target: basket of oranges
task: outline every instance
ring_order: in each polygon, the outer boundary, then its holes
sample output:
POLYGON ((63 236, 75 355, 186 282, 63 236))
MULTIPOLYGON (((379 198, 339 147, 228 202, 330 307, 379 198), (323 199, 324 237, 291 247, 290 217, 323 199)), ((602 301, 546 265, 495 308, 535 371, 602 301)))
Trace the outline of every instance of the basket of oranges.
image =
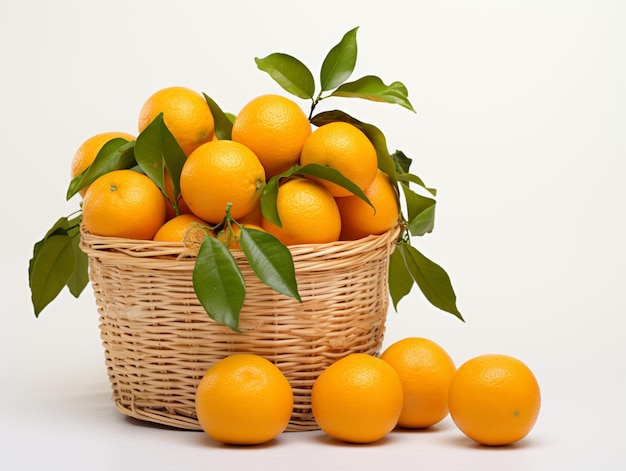
POLYGON ((167 87, 150 95, 139 112, 138 134, 104 133, 86 139, 74 156, 67 197, 82 196, 80 212, 60 219, 35 246, 29 268, 30 285, 36 316, 66 286, 75 297, 91 282, 100 318, 100 329, 114 401, 120 412, 139 419, 185 429, 200 429, 194 407, 195 390, 207 369, 221 359, 236 353, 253 353, 268 359, 283 371, 294 392, 294 409, 288 430, 308 430, 318 428, 311 411, 310 394, 314 381, 330 364, 351 353, 380 353, 390 299, 394 307, 416 284, 433 305, 462 319, 450 281, 444 270, 412 246, 410 238, 433 231, 435 192, 408 170, 412 161, 401 152, 389 153, 383 131, 340 110, 315 113, 318 103, 330 97, 350 97, 397 104, 412 111, 405 86, 398 81, 386 86, 376 75, 347 82, 356 62, 356 28, 346 33, 324 58, 318 86, 308 68, 292 56, 278 52, 256 60, 257 67, 268 74, 287 92, 312 102, 308 116, 294 98, 270 93, 253 98, 235 115, 224 112, 212 98, 184 87, 167 87))

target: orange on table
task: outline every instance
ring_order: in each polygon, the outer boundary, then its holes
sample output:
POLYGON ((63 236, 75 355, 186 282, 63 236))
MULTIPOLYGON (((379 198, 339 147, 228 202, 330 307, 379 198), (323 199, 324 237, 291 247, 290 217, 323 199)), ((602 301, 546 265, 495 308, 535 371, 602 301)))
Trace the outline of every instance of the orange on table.
POLYGON ((320 185, 313 181, 302 178, 293 178, 279 186, 276 204, 282 227, 279 227, 264 217, 261 224, 264 230, 273 235, 286 245, 290 245, 314 243, 325 243, 337 241, 341 230, 341 219, 336 202, 332 195, 320 185))
POLYGON ((374 207, 374 208, 358 197, 354 195, 336 198, 342 221, 342 229, 340 239, 345 240, 355 240, 371 234, 381 234, 392 228, 398 222, 400 209, 396 192, 389 179, 388 175, 378 169, 373 182, 363 191, 374 207))
POLYGON ((311 406, 316 422, 327 435, 338 440, 355 443, 370 443, 381 439, 395 428, 402 409, 403 399, 402 383, 396 371, 385 361, 364 353, 353 353, 337 361, 325 369, 314 382, 311 393, 311 406))
MULTIPOLYGON (((127 133, 114 131, 100 133, 90 137, 82 143, 75 153, 71 165, 71 178, 73 179, 79 175, 93 163, 98 153, 107 142, 116 138, 122 138, 133 142, 136 138, 132 135, 127 133)), ((87 186, 78 192, 84 198, 87 188, 87 186)))
POLYGON ((82 220, 86 230, 95 235, 134 239, 151 240, 165 221, 166 207, 162 192, 152 180, 146 175, 133 170, 124 169, 111 171, 99 177, 88 188, 83 201, 82 212, 82 220))
POLYGON ((293 410, 293 394, 290 384, 278 367, 263 357, 251 354, 234 354, 219 361, 210 367, 198 385, 195 396, 195 406, 198 420, 205 433, 215 440, 227 444, 251 445, 264 443, 274 438, 284 431, 288 424, 293 410))
POLYGON ((538 382, 529 367, 521 361, 511 356, 499 354, 487 354, 470 359, 460 366, 452 378, 449 391, 449 408, 451 417, 458 428, 471 439, 483 445, 497 446, 511 444, 522 439, 531 431, 539 415, 541 400, 538 382))
POLYGON ((448 415, 448 392, 451 379, 456 369, 454 362, 444 349, 436 343, 428 339, 415 337, 410 337, 397 341, 385 349, 380 358, 390 364, 397 372, 403 385, 404 397, 403 407, 398 422, 398 426, 406 428, 426 428, 439 422, 448 415))
POLYGON ((258 203, 265 185, 265 172, 259 160, 253 152, 243 144, 228 140, 218 140, 203 144, 188 157, 183 166, 180 178, 180 185, 182 196, 189 208, 194 214, 208 222, 216 224, 224 220, 227 204, 232 204, 230 211, 231 216, 236 219, 251 212, 258 203))
POLYGON ((304 143, 311 133, 311 126, 307 117, 299 105, 290 99, 279 95, 267 94, 253 98, 241 109, 234 120, 231 134, 232 140, 242 143, 247 146, 256 154, 266 170, 266 176, 268 180, 273 176, 287 170, 297 163, 304 143))
POLYGON ((206 101, 202 95, 186 87, 173 86, 161 89, 152 94, 144 103, 141 109, 138 120, 138 131, 141 132, 162 112, 165 124, 187 156, 203 143, 211 141, 214 135, 214 118, 206 101))
MULTIPOLYGON (((376 151, 373 145, 366 135, 354 125, 343 122, 331 122, 320 127, 313 132, 305 142, 301 152, 300 163, 303 166, 310 164, 316 164, 336 169, 355 184, 362 190, 366 189, 375 178, 378 166, 378 161, 376 151)), ((327 180, 317 179, 323 186, 328 189, 333 196, 348 196, 353 194, 346 189, 327 180)))
MULTIPOLYGON (((166 221, 157 232, 154 236, 152 240, 164 242, 183 242, 188 229, 193 224, 206 227, 207 223, 193 214, 182 214, 166 221)), ((211 235, 212 231, 207 227, 205 228, 207 235, 211 235)))

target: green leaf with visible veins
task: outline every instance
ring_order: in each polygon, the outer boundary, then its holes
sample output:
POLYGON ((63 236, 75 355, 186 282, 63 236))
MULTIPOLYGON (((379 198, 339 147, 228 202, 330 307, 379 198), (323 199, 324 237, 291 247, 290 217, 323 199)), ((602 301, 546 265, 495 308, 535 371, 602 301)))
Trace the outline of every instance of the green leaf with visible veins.
POLYGON ((456 295, 451 284, 450 278, 442 267, 427 258, 407 242, 397 244, 396 251, 399 250, 408 271, 413 279, 429 302, 434 306, 454 315, 461 320, 464 320, 456 305, 456 295))
POLYGON ((402 181, 401 187, 404 194, 406 203, 408 224, 411 234, 415 236, 420 236, 433 231, 434 225, 435 210, 436 200, 419 194, 411 190, 407 184, 402 181))
POLYGON ((134 148, 135 142, 120 138, 114 138, 106 143, 99 151, 91 165, 78 175, 72 179, 67 190, 66 199, 68 200, 82 189, 92 183, 100 176, 111 171, 121 169, 129 169, 136 165, 134 154, 134 148))
POLYGON ((240 245, 251 267, 259 279, 277 292, 293 298, 301 302, 300 296, 298 292, 294 265, 291 253, 288 248, 275 237, 266 232, 240 226, 240 245))
POLYGON ((388 282, 390 294, 394 308, 397 312, 397 307, 400 300, 406 296, 411 290, 414 284, 414 281, 405 263, 400 249, 396 249, 390 255, 388 271, 388 282))
POLYGON ((51 301, 56 298, 66 284, 72 294, 76 297, 80 294, 88 282, 88 275, 87 256, 79 249, 81 213, 70 219, 63 217, 59 218, 47 232, 43 239, 34 244, 32 257, 29 261, 28 274, 32 302, 36 317, 51 301))
POLYGON ((335 90, 330 96, 360 98, 378 102, 385 102, 393 104, 397 104, 411 111, 415 111, 408 98, 408 91, 404 84, 396 81, 387 86, 378 76, 369 75, 352 82, 345 83, 335 90))
POLYGON ((218 139, 223 140, 230 140, 231 138, 233 122, 232 117, 222 111, 218 104, 211 98, 207 94, 203 93, 203 95, 211 111, 215 125, 215 134, 218 139))
POLYGON ((72 274, 66 284, 71 294, 76 298, 78 298, 89 282, 88 257, 80 248, 80 233, 78 232, 72 235, 72 240, 71 242, 74 261, 74 269, 72 274))
POLYGON ((29 266, 29 283, 31 291, 31 299, 37 318, 41 312, 51 301, 55 299, 72 275, 74 270, 74 257, 72 243, 72 237, 66 234, 54 234, 41 241, 35 246, 34 253, 29 266))
POLYGON ((357 46, 356 35, 358 26, 345 34, 340 42, 330 50, 323 62, 320 73, 321 87, 322 91, 332 90, 345 82, 350 76, 354 70, 356 63, 358 49, 357 46))
POLYGON ((215 238, 206 236, 199 249, 194 268, 192 278, 194 289, 198 299, 210 317, 217 322, 226 325, 236 332, 240 332, 239 327, 239 318, 246 294, 245 281, 235 259, 227 247, 215 238))
POLYGON ((135 145, 135 159, 140 167, 157 185, 166 197, 165 178, 165 170, 166 168, 172 180, 174 201, 169 201, 178 214, 177 203, 180 192, 180 176, 186 157, 184 152, 164 122, 163 113, 159 113, 153 120, 138 136, 135 145))
POLYGON ((302 99, 312 99, 315 92, 315 84, 313 76, 309 69, 299 60, 287 54, 281 53, 274 53, 262 58, 254 58, 259 69, 267 73, 286 91, 302 99))

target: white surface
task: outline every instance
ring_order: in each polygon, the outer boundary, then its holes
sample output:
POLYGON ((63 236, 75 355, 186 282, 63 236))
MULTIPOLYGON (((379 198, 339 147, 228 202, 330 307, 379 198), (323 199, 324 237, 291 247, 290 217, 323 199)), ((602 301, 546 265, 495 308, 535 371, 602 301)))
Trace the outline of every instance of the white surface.
POLYGON ((500 1, 412 2, 387 1, 311 2, 302 5, 288 1, 238 2, 166 1, 49 2, 6 2, 0 17, 0 133, 4 166, 2 296, 0 418, 0 470, 62 469, 324 469, 624 469, 624 380, 623 315, 624 249, 625 64, 624 9, 621 0, 504 2, 500 1), (360 54, 354 78, 371 73, 407 84, 417 115, 395 106, 336 99, 325 108, 340 107, 384 130, 391 150, 399 148, 415 159, 414 171, 440 192, 436 232, 413 243, 450 272, 466 324, 429 306, 416 290, 389 317, 385 344, 406 336, 425 336, 442 344, 458 363, 485 352, 507 353, 525 361, 539 377, 544 402, 538 423, 527 439, 510 448, 489 449, 475 446, 447 419, 429 432, 395 432, 382 442, 369 446, 342 446, 317 433, 284 434, 265 447, 237 448, 218 446, 200 433, 167 430, 126 419, 112 405, 90 290, 78 301, 64 294, 35 320, 30 304, 26 273, 32 247, 57 217, 74 211, 78 200, 64 201, 72 154, 85 137, 108 129, 135 132, 137 114, 145 98, 159 88, 178 83, 207 93, 227 110, 236 112, 249 98, 262 93, 283 93, 267 75, 257 70, 253 58, 279 51, 299 56, 316 74, 324 55, 350 28, 359 25, 360 54))

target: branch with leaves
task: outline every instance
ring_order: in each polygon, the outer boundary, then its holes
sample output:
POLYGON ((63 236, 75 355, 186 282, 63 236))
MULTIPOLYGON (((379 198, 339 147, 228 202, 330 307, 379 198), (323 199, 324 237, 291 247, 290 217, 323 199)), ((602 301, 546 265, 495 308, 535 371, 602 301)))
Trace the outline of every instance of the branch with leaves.
MULTIPOLYGON (((403 209, 399 215, 402 230, 389 261, 389 289, 394 309, 416 284, 431 304, 464 320, 456 305, 456 296, 449 277, 443 268, 425 256, 411 244, 411 237, 431 233, 434 227, 436 192, 410 171, 412 160, 399 150, 390 155, 384 133, 374 125, 362 122, 339 109, 314 114, 318 103, 331 97, 356 98, 399 105, 414 112, 405 86, 399 81, 387 85, 377 76, 370 75, 348 82, 355 68, 357 56, 357 27, 346 33, 338 44, 329 51, 321 66, 318 86, 309 68, 296 58, 285 53, 275 53, 254 61, 259 69, 267 73, 288 93, 310 102, 309 121, 317 127, 336 121, 348 122, 360 129, 376 148, 379 168, 389 176, 399 198, 403 197, 403 209)), ((170 202, 178 215, 179 178, 186 156, 166 126, 161 113, 133 142, 118 138, 105 144, 89 167, 70 182, 66 196, 68 200, 103 174, 117 169, 128 168, 143 172, 151 178, 166 196, 165 175, 169 174, 174 184, 174 197, 170 202)), ((67 286, 71 294, 77 298, 88 283, 87 256, 79 249, 81 213, 60 218, 40 241, 35 244, 29 267, 29 280, 34 310, 36 317, 67 286)), ((239 317, 245 298, 245 283, 236 261, 229 249, 217 239, 205 236, 197 253, 192 280, 198 299, 211 318, 238 331, 239 317)), ((283 244, 270 234, 242 226, 230 216, 229 208, 225 208, 225 219, 213 229, 239 227, 241 248, 258 278, 276 291, 300 301, 291 254, 283 244)), ((297 166, 271 178, 264 189, 261 199, 263 216, 277 225, 281 225, 276 203, 279 185, 287 179, 300 175, 326 179, 345 188, 371 205, 362 190, 336 170, 318 165, 297 166)), ((215 120, 215 133, 218 139, 231 139, 233 117, 223 111, 210 96, 203 94, 215 120)))

